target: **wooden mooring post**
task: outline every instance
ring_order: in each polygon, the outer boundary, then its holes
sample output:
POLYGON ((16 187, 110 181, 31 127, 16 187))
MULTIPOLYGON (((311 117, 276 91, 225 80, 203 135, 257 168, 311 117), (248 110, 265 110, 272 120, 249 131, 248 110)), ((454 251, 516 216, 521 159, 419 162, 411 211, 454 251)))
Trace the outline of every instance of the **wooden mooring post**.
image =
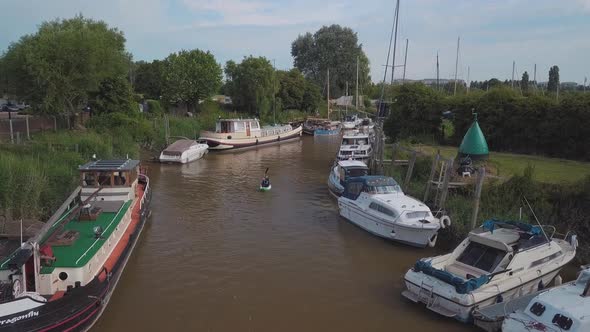
POLYGON ((440 209, 444 209, 444 208, 448 194, 448 190, 450 179, 451 176, 454 168, 453 166, 454 162, 454 158, 452 158, 447 161, 447 166, 441 190, 441 195, 440 199, 439 204, 438 203, 440 209))
POLYGON ((25 119, 26 125, 26 130, 27 140, 30 140, 30 132, 29 119, 29 115, 26 115, 25 119))
POLYGON ((13 126, 12 119, 9 119, 9 127, 10 133, 11 143, 14 144, 14 139, 13 126))
POLYGON ((428 198, 429 197, 432 184, 440 158, 440 152, 439 150, 435 156, 434 156, 432 165, 429 177, 427 182, 426 185, 423 202, 427 202, 428 198))
POLYGON ((416 151, 412 151, 412 155, 408 166, 404 183, 404 190, 408 190, 408 186, 409 186, 413 171, 417 156, 417 155, 416 151))
POLYGON ((476 225, 479 209, 481 194, 484 180, 485 176, 485 169, 486 168, 482 167, 478 170, 478 177, 476 185, 474 200, 474 206, 471 223, 471 229, 474 229, 476 225))

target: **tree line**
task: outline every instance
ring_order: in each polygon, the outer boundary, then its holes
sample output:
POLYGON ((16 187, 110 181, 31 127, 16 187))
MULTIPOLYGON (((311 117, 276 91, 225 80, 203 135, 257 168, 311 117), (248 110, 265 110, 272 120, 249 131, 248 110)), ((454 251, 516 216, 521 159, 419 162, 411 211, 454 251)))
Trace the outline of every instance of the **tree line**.
POLYGON ((444 144, 450 144, 458 146, 474 118, 473 113, 478 113, 478 121, 491 150, 531 154, 535 154, 581 160, 590 160, 590 93, 572 92, 564 93, 558 101, 554 98, 538 94, 524 95, 512 89, 502 86, 493 87, 488 91, 474 91, 464 95, 448 96, 421 84, 406 84, 390 87, 389 94, 393 101, 390 105, 390 115, 383 127, 387 135, 394 139, 421 138, 428 137, 444 144), (446 139, 443 131, 443 112, 450 112, 454 133, 446 139))
POLYGON ((308 33, 297 38, 292 45, 295 68, 288 70, 275 70, 268 58, 248 56, 237 62, 230 60, 222 67, 211 52, 197 49, 174 52, 165 58, 151 61, 133 61, 133 55, 126 50, 124 33, 100 21, 80 16, 69 19, 59 19, 42 23, 38 31, 22 37, 11 45, 0 57, 0 91, 30 103, 34 112, 54 114, 71 114, 85 108, 97 113, 137 113, 137 103, 143 99, 156 100, 167 105, 185 106, 186 111, 198 111, 200 102, 220 93, 231 96, 233 110, 266 117, 272 110, 295 109, 310 112, 317 110, 323 95, 327 94, 324 75, 331 69, 331 97, 346 94, 345 85, 353 86, 358 59, 360 80, 365 85, 370 84, 369 63, 355 32, 338 25, 323 27, 314 34, 308 33))

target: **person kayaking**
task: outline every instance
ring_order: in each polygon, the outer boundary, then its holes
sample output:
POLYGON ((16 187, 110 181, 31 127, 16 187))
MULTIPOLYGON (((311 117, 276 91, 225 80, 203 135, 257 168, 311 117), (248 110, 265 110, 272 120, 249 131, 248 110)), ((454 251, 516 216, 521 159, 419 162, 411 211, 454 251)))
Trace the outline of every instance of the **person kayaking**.
POLYGON ((268 167, 265 172, 264 176, 261 182, 261 186, 260 184, 261 189, 270 189, 271 183, 270 184, 270 179, 268 175, 268 169, 269 171, 268 167))

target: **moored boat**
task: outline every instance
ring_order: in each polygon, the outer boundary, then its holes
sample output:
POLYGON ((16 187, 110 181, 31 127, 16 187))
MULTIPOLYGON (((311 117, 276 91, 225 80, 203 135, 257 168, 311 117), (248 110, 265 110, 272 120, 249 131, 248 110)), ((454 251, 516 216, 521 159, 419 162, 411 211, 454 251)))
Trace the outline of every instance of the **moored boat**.
POLYGON ((517 310, 509 315, 504 321, 502 325, 502 330, 506 332, 519 332, 538 331, 555 332, 568 331, 575 332, 590 331, 590 267, 585 267, 580 273, 575 281, 550 289, 532 298, 526 307, 517 310))
POLYGON ((348 179, 345 184, 345 188, 342 196, 338 198, 338 203, 340 215, 358 226, 377 236, 387 239, 418 247, 435 246, 439 229, 450 225, 450 219, 446 217, 441 219, 434 217, 429 208, 423 203, 412 197, 405 195, 393 178, 382 176, 362 176, 348 179))
POLYGON ((0 264, 0 286, 2 297, 0 301, 0 331, 86 331, 92 326, 105 309, 149 215, 149 206, 151 195, 148 177, 141 171, 137 160, 99 160, 80 166, 81 184, 51 218, 37 235, 28 240, 12 254, 3 258, 0 264))
POLYGON ((188 139, 180 139, 170 145, 165 149, 161 153, 159 159, 161 162, 176 163, 188 163, 194 161, 203 157, 208 151, 208 146, 206 141, 200 140, 197 141, 188 139))
POLYGON ((339 135, 340 133, 341 125, 339 121, 326 121, 318 126, 315 130, 314 132, 314 136, 326 136, 339 135))
POLYGON ((334 165, 331 168, 331 169, 328 181, 328 186, 330 193, 337 197, 340 197, 344 191, 344 186, 347 180, 351 178, 361 176, 365 176, 369 174, 369 170, 366 164, 360 161, 348 160, 344 160, 342 161, 336 161, 334 165))
POLYGON ((359 160, 367 164, 373 152, 373 150, 369 135, 362 133, 355 132, 357 133, 345 133, 343 136, 342 141, 337 157, 338 160, 359 160))
POLYGON ((342 123, 342 125, 343 129, 348 130, 357 128, 357 127, 359 124, 360 123, 358 117, 355 115, 347 115, 342 123))
POLYGON ((537 291, 541 287, 549 284, 562 268, 575 257, 577 242, 575 235, 560 239, 547 236, 541 227, 520 222, 488 220, 480 227, 470 232, 468 236, 452 253, 420 260, 405 275, 406 290, 401 294, 412 301, 426 304, 427 308, 439 314, 465 322, 471 321, 474 308, 483 308, 496 303, 505 301, 537 291))
POLYGON ((263 145, 275 144, 300 138, 302 133, 302 127, 293 128, 291 125, 278 125, 261 127, 258 119, 222 119, 217 122, 215 132, 205 131, 201 133, 200 139, 206 141, 210 150, 222 150, 251 148, 263 145))

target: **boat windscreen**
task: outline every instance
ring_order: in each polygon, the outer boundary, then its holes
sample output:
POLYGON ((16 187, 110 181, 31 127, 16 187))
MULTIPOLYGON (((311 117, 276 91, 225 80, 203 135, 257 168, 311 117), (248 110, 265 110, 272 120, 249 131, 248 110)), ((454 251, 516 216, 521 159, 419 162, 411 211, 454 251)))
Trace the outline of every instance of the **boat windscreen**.
POLYGON ((506 254, 506 252, 498 249, 486 246, 476 242, 470 242, 469 244, 461 254, 457 260, 459 262, 479 269, 491 273, 498 265, 502 261, 506 254))
POLYGON ((347 177, 355 177, 364 176, 368 175, 368 169, 362 168, 353 168, 351 169, 347 169, 346 171, 347 177))

